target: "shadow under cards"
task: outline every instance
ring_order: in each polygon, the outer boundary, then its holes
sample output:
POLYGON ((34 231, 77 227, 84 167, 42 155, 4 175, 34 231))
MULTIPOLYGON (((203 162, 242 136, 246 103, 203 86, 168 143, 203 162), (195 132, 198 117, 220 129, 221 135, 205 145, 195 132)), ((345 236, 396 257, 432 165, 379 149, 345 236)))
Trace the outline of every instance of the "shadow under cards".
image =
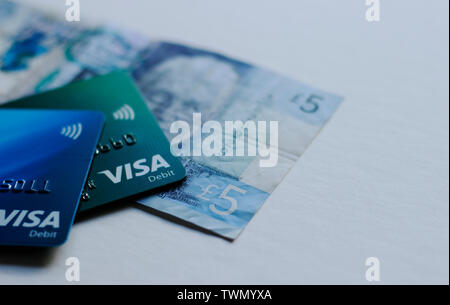
POLYGON ((45 267, 49 265, 55 255, 57 248, 26 247, 14 246, 0 246, 0 265, 15 265, 31 267, 45 267))

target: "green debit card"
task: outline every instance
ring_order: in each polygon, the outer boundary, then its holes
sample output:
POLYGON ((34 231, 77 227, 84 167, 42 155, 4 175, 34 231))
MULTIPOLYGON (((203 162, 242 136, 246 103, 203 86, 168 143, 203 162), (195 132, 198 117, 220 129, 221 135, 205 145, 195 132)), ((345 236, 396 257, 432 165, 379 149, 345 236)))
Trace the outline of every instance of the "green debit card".
POLYGON ((105 125, 87 181, 80 206, 80 212, 105 204, 149 191, 162 186, 182 180, 187 174, 179 159, 171 154, 169 142, 142 98, 131 77, 125 72, 115 72, 110 74, 74 83, 58 89, 28 97, 2 105, 7 108, 71 109, 77 109, 102 111, 106 117, 105 125))

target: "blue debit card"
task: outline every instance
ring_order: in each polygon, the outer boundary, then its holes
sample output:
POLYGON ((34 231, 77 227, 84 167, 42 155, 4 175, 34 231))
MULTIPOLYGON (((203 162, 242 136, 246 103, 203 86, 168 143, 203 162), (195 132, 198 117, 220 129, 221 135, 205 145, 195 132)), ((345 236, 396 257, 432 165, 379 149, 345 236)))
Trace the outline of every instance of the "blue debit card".
POLYGON ((40 246, 44 247, 60 245, 66 241, 71 228, 104 122, 104 115, 100 112, 92 111, 14 110, 0 110, 0 245, 40 246))

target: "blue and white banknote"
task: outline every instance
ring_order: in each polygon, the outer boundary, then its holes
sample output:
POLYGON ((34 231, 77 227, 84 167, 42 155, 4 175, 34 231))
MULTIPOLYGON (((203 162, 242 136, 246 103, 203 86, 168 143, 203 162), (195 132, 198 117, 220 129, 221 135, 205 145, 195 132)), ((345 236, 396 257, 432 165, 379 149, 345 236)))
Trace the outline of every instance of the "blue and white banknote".
MULTIPOLYGON (((0 0, 0 103, 11 99, 61 86, 70 82, 106 73, 118 69, 125 69, 131 72, 149 106, 169 140, 175 136, 170 133, 171 123, 180 120, 192 123, 194 113, 201 113, 203 121, 278 121, 278 161, 275 167, 260 167, 260 156, 232 157, 182 157, 188 176, 184 183, 168 191, 138 200, 139 203, 169 214, 230 239, 235 239, 249 222, 271 193, 282 180, 341 103, 340 97, 292 80, 269 71, 219 54, 178 44, 149 40, 137 34, 109 27, 81 28, 5 0, 0 0)), ((241 134, 226 135, 236 138, 246 136, 241 134)))

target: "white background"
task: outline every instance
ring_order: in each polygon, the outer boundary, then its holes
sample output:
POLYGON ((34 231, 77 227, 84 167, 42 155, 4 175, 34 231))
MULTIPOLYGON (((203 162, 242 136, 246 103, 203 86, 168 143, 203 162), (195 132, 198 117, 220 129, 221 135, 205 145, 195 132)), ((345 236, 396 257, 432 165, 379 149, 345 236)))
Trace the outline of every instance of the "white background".
MULTIPOLYGON (((237 240, 231 243, 159 217, 132 204, 109 209, 76 223, 67 243, 59 248, 47 251, 0 248, 0 283, 65 283, 65 258, 75 256, 81 260, 81 283, 226 284, 257 283, 365 283, 365 259, 372 255, 381 260, 381 283, 449 283, 449 120, 449 66, 448 0, 381 0, 381 22, 369 24, 365 19, 365 0, 298 0, 286 1, 264 0, 185 0, 143 1, 81 0, 81 22, 108 22, 136 30, 151 37, 181 42, 214 50, 260 65, 345 97, 343 105, 237 240)), ((23 1, 64 16, 65 0, 23 1)))

